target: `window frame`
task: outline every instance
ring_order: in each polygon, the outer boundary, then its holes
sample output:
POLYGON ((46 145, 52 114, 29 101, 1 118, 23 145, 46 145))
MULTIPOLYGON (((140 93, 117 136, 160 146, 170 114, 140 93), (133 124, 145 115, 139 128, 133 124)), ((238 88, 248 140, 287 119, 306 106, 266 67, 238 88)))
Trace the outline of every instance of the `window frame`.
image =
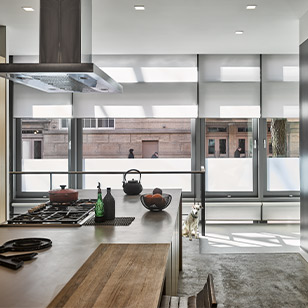
MULTIPOLYGON (((212 200, 216 199, 218 200, 223 199, 224 201, 233 200, 237 198, 259 198, 258 191, 259 186, 258 181, 258 174, 259 176, 258 167, 258 156, 259 158, 258 147, 253 147, 253 159, 252 163, 253 173, 253 189, 251 192, 239 191, 205 191, 205 195, 206 199, 212 200)), ((252 137, 253 143, 254 141, 257 146, 258 142, 258 132, 259 128, 258 119, 252 118, 252 137)), ((206 134, 209 132, 206 128, 206 118, 203 118, 204 123, 205 127, 203 135, 204 140, 206 140, 206 134)), ((204 157, 204 165, 205 163, 206 156, 204 157)), ((248 146, 248 140, 247 143, 248 146)), ((207 170, 204 171, 207 172, 207 170)), ((218 137, 221 138, 223 137, 218 137)))
POLYGON ((263 118, 261 119, 260 120, 260 140, 264 141, 260 143, 260 177, 264 180, 260 181, 262 197, 265 198, 290 198, 290 202, 293 197, 294 198, 299 198, 300 196, 300 190, 294 191, 295 190, 281 191, 269 191, 267 188, 268 181, 267 180, 267 154, 269 147, 269 141, 267 137, 268 130, 267 125, 267 119, 263 118))

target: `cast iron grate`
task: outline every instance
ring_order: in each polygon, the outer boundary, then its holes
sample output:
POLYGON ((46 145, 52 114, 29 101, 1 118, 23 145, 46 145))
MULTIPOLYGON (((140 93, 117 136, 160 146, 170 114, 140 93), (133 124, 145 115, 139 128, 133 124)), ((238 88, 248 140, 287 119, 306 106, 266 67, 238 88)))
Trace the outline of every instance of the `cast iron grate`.
POLYGON ((94 216, 92 217, 83 224, 86 226, 98 225, 102 225, 107 226, 105 225, 114 226, 129 226, 135 219, 135 217, 115 217, 115 219, 113 220, 109 220, 101 223, 97 223, 95 222, 95 218, 94 216))

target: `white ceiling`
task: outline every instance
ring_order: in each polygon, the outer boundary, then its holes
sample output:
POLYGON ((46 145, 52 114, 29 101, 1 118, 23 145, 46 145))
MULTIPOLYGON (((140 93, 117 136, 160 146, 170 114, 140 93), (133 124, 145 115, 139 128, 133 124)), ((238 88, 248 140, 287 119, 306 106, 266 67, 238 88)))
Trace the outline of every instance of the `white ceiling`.
MULTIPOLYGON (((93 54, 180 54, 213 53, 297 53, 299 42, 299 19, 308 9, 308 0, 302 0, 154 0, 93 0, 93 54), (145 4, 146 11, 134 11, 134 4, 145 4), (246 4, 255 4, 259 7, 255 10, 246 10, 246 4), (234 35, 235 30, 244 30, 244 35, 234 35)), ((38 55, 39 19, 39 0, 0 0, 0 25, 7 25, 9 53, 15 55, 38 55), (32 6, 36 11, 28 14, 22 10, 21 6, 32 6)))

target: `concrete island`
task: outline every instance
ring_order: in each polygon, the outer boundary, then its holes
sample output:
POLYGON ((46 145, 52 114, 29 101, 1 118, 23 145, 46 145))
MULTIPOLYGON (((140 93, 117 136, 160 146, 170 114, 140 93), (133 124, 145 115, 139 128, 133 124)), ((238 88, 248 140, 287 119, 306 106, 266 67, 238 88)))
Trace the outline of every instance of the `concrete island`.
MULTIPOLYGON (((0 266, 0 307, 57 307, 61 306, 69 307, 75 303, 82 307, 83 303, 82 299, 85 295, 84 291, 88 289, 97 290, 92 292, 92 300, 83 301, 89 306, 89 302, 94 306, 104 303, 104 307, 135 307, 138 299, 138 306, 157 307, 162 294, 176 295, 177 291, 178 274, 182 264, 182 244, 180 235, 181 225, 181 190, 172 189, 163 191, 172 195, 172 201, 166 209, 160 212, 151 212, 144 208, 140 201, 140 196, 126 196, 123 191, 119 190, 112 191, 116 206, 116 217, 136 217, 130 226, 94 226, 68 227, 13 227, 1 226, 0 231, 0 244, 13 239, 33 237, 48 238, 53 242, 52 247, 38 252, 38 256, 34 260, 25 262, 22 268, 16 271, 0 266), (118 296, 113 296, 116 291, 118 296)), ((79 190, 79 198, 96 198, 96 190, 79 190)), ((16 254, 8 251, 5 255, 16 254)), ((141 193, 151 192, 146 190, 141 193)))

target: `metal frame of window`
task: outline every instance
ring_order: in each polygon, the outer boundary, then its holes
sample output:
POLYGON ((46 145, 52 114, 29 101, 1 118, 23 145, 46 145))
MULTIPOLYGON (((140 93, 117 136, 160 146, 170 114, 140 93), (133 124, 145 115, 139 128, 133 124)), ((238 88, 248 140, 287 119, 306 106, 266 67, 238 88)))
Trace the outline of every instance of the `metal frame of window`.
POLYGON ((300 191, 269 191, 267 188, 267 133, 267 119, 261 118, 260 121, 260 145, 259 149, 260 155, 260 178, 264 179, 260 182, 261 186, 261 190, 263 199, 264 198, 278 198, 285 197, 289 199, 288 201, 297 201, 300 195, 300 191))
MULTIPOLYGON (((205 191, 205 197, 208 199, 214 198, 217 199, 223 198, 226 201, 230 201, 231 198, 233 202, 234 197, 235 198, 252 197, 257 198, 258 196, 258 120, 256 119, 252 119, 252 139, 254 144, 253 147, 253 167, 252 165, 253 171, 253 189, 251 192, 237 191, 211 192, 205 191)), ((204 148, 205 148, 206 131, 205 127, 206 127, 206 119, 203 119, 204 124, 204 128, 201 133, 203 136, 204 142, 203 140, 204 148)), ((205 161, 205 156, 204 158, 204 163, 205 161)))

